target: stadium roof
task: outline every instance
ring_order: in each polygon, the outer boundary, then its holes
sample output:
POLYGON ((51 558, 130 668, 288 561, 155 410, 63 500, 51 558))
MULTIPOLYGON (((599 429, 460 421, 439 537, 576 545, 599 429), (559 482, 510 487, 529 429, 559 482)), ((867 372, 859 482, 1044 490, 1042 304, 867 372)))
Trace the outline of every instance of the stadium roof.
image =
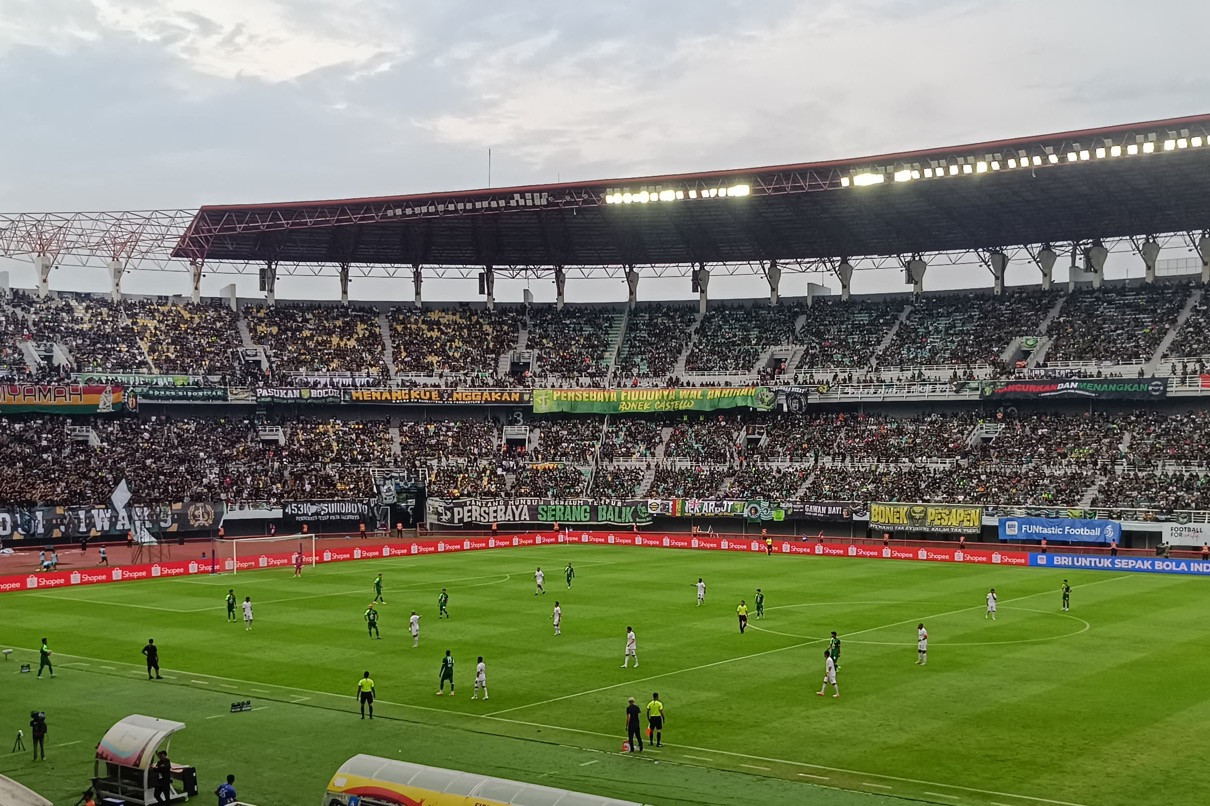
POLYGON ((225 261, 514 268, 737 263, 769 260, 790 261, 983 249, 1207 230, 1210 221, 1210 114, 1190 117, 945 148, 834 161, 687 174, 343 200, 201 207, 171 252, 173 257, 200 261, 225 261))

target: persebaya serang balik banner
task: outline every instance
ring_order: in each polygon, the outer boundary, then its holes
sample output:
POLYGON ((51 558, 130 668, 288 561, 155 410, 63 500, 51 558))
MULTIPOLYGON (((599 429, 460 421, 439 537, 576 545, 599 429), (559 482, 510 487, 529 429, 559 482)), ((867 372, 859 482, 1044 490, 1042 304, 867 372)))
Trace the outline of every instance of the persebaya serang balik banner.
POLYGON ((612 414, 693 411, 705 412, 726 409, 742 408, 766 410, 773 408, 777 395, 765 386, 739 386, 734 387, 685 388, 552 389, 535 389, 533 393, 533 408, 535 413, 612 414))
POLYGON ((914 532, 960 534, 978 534, 982 527, 983 508, 978 506, 930 504, 871 503, 869 522, 871 527, 890 532, 914 532))
POLYGON ((556 500, 550 499, 457 499, 453 500, 427 499, 428 520, 442 525, 485 524, 550 524, 571 525, 610 524, 614 525, 651 524, 651 517, 646 500, 596 501, 577 499, 556 500))
POLYGON ((217 529, 226 510, 223 502, 186 502, 160 505, 130 506, 118 510, 110 506, 7 507, 0 509, 0 538, 7 540, 31 540, 109 536, 123 536, 129 531, 156 534, 217 529))
POLYGON ((35 412, 65 414, 108 414, 137 409, 137 404, 122 386, 107 385, 51 384, 20 383, 0 386, 0 413, 23 412, 35 412))

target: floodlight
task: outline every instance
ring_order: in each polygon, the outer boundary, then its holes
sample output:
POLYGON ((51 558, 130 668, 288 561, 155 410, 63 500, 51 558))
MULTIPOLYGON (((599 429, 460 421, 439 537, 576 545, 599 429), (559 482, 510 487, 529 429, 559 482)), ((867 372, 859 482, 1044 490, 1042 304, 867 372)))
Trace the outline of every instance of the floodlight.
POLYGON ((1200 136, 1196 136, 1190 139, 1190 143, 1192 147, 1201 147, 1203 143, 1203 138, 1200 136))
POLYGON ((932 178, 934 174, 932 167, 926 167, 923 172, 925 178, 932 178))
POLYGON ((685 197, 685 193, 681 190, 676 190, 675 196, 677 200, 683 200, 685 197))
POLYGON ((1122 149, 1120 145, 1112 145, 1109 151, 1111 157, 1119 157, 1122 153, 1122 149))
POLYGON ((1068 162, 1075 162, 1078 157, 1076 152, 1068 152, 1066 156, 1068 162))
POLYGON ((635 200, 639 203, 643 204, 648 203, 650 199, 650 195, 648 191, 644 190, 635 196, 635 200))
POLYGON ((664 190, 659 192, 659 201, 671 201, 675 200, 675 191, 671 190, 664 190))
POLYGON ((1136 144, 1129 144, 1127 147, 1127 155, 1137 155, 1139 152, 1139 146, 1136 144))
POLYGON ((983 173, 987 171, 988 167, 987 163, 983 161, 976 162, 975 170, 979 173, 983 173))
POLYGON ((1086 149, 1082 149, 1079 153, 1079 159, 1082 161, 1088 160, 1090 157, 1090 152, 1086 149))
POLYGON ((1095 155, 1097 159, 1102 159, 1106 157, 1106 149, 1103 147, 1097 147, 1095 150, 1095 155))
POLYGON ((1142 149, 1143 153, 1147 154, 1154 153, 1155 145, 1154 141, 1147 141, 1143 143, 1142 149))
POLYGON ((1050 164, 1057 164, 1059 161, 1058 155, 1052 153, 1048 155, 1048 160, 1050 164))
POLYGON ((1032 157, 1032 164, 1035 166, 1040 166, 1042 161, 1040 156, 1036 155, 1032 157))
POLYGON ((893 177, 895 182, 903 182, 911 180, 911 171, 907 169, 903 169, 895 172, 893 177))
POLYGON ((958 174, 959 170, 959 166, 955 165, 950 165, 948 173, 952 176, 958 174))
POLYGON ((847 177, 842 177, 840 181, 842 187, 850 187, 850 179, 847 177))
POLYGON ((1015 169, 1017 166, 1017 160, 1014 158, 1010 158, 1008 161, 1008 167, 1011 169, 1015 169))
POLYGON ((921 177, 921 173, 919 169, 911 169, 910 175, 913 180, 919 179, 921 177))
POLYGON ((853 184, 857 186, 865 186, 884 183, 885 179, 884 175, 880 173, 864 173, 853 176, 853 184))
POLYGON ((1166 139, 1163 143, 1163 147, 1164 151, 1173 151, 1176 147, 1176 139, 1166 139))
POLYGON ((747 185, 735 185, 728 189, 728 196, 733 197, 739 197, 748 196, 750 192, 750 187, 747 185))
POLYGON ((688 192, 688 196, 690 199, 694 199, 698 198, 698 193, 696 189, 690 189, 688 192))
POLYGON ((1176 145, 1178 149, 1183 149, 1187 148, 1188 144, 1188 138, 1177 138, 1176 145))
POLYGON ((622 201, 627 204, 632 203, 634 200, 633 193, 627 192, 622 195, 622 201))

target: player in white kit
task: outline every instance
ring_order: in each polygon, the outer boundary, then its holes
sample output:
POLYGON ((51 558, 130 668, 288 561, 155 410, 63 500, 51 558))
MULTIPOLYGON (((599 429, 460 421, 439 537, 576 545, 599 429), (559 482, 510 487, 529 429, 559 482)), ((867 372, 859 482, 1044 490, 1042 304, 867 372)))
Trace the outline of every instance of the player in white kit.
POLYGON ((544 583, 544 573, 539 566, 534 575, 536 586, 535 595, 541 594, 545 594, 544 583))
POLYGON ((479 690, 482 689, 483 693, 483 700, 489 699, 486 683, 486 673, 484 660, 482 656, 479 656, 476 668, 476 674, 473 686, 472 700, 477 699, 479 690))
POLYGON ((989 618, 992 620, 996 620, 997 603, 997 597, 995 589, 991 588, 986 598, 987 604, 987 609, 985 615, 985 619, 989 618))
POLYGON ((697 592, 697 606, 703 605, 705 600, 706 586, 702 578, 700 578, 695 585, 697 592))
POLYGON ((420 617, 416 611, 412 611, 409 622, 411 635, 412 635, 414 648, 418 647, 419 625, 420 617))
POLYGON ((242 605, 246 631, 247 630, 251 630, 253 621, 253 609, 250 597, 246 597, 242 605))
POLYGON ((816 692, 818 696, 825 696, 826 689, 828 685, 832 686, 834 691, 833 698, 839 698, 839 692, 836 680, 836 668, 835 663, 829 651, 824 650, 825 664, 825 673, 822 686, 820 690, 816 692))
POLYGON ((918 626, 918 642, 917 646, 918 652, 918 656, 917 665, 927 665, 927 648, 928 634, 922 622, 918 626))
POLYGON ((554 635, 561 635, 561 610, 560 603, 556 600, 552 615, 552 619, 554 630, 554 635))
POLYGON ((637 638, 632 628, 628 625, 627 630, 626 646, 624 660, 622 668, 627 668, 631 657, 635 660, 634 666, 638 669, 639 663, 637 657, 637 638))

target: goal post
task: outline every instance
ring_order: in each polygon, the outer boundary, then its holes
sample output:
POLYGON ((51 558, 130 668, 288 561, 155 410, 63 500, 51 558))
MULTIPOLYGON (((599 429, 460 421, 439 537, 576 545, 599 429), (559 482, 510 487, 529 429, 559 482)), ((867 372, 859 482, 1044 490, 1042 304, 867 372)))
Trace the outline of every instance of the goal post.
POLYGON ((221 549, 214 554, 222 559, 218 572, 226 571, 229 559, 231 573, 237 573, 241 565, 247 570, 291 566, 296 553, 302 553, 304 564, 314 566, 317 562, 317 543, 315 534, 296 533, 289 535, 277 535, 269 537, 234 537, 218 539, 221 549), (282 562, 282 555, 289 558, 282 562))

